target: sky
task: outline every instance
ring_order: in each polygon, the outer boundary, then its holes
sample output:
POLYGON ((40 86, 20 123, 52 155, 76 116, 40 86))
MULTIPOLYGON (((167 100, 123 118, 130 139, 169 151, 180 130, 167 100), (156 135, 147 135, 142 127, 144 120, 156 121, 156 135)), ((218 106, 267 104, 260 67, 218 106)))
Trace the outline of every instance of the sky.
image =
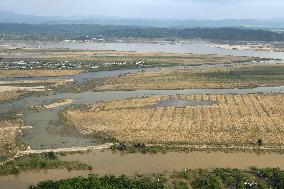
POLYGON ((0 9, 25 14, 47 16, 75 16, 79 15, 86 16, 108 16, 134 18, 145 18, 168 19, 232 19, 259 19, 284 18, 284 0, 0 0, 0 9))

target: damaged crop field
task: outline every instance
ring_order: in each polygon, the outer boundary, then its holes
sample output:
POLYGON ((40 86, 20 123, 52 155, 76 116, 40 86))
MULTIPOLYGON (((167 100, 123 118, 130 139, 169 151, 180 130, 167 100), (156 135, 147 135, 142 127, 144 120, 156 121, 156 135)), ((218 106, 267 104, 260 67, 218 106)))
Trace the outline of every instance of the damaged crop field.
POLYGON ((69 110, 64 113, 67 123, 76 127, 84 134, 104 133, 111 136, 121 142, 130 143, 134 143, 138 142, 150 144, 171 143, 196 144, 202 145, 253 146, 280 147, 284 145, 284 95, 280 94, 267 95, 265 94, 250 94, 246 95, 193 95, 161 96, 137 98, 107 102, 103 102, 92 106, 87 110, 69 110), (189 103, 174 105, 177 100, 189 103))
POLYGON ((251 88, 263 86, 284 86, 284 66, 280 64, 274 64, 268 65, 262 64, 264 65, 242 65, 222 67, 218 68, 214 67, 187 69, 161 70, 153 72, 145 72, 131 73, 115 77, 108 78, 102 81, 98 84, 95 87, 97 91, 122 90, 132 90, 155 89, 177 89, 216 88, 251 88))

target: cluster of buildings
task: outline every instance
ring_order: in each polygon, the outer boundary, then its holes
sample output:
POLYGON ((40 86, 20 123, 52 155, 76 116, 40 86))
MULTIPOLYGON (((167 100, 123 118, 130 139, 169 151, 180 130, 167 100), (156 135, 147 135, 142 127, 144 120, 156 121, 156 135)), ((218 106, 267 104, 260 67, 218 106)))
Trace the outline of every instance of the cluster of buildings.
POLYGON ((92 60, 83 61, 75 60, 69 61, 71 60, 57 61, 45 61, 25 60, 10 60, 0 59, 0 69, 3 70, 30 70, 51 69, 57 70, 74 69, 80 69, 84 70, 93 69, 98 69, 106 67, 117 66, 138 65, 143 65, 144 63, 143 61, 123 62, 99 62, 92 60))

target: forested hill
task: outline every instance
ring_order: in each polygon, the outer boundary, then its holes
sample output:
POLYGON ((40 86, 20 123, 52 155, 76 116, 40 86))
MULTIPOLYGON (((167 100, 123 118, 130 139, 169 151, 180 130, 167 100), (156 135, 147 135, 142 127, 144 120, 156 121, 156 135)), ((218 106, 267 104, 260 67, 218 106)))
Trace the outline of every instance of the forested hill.
POLYGON ((0 24, 0 34, 2 39, 59 39, 57 40, 72 39, 83 40, 95 38, 102 38, 106 39, 117 38, 142 38, 149 39, 158 38, 173 39, 177 38, 182 39, 205 39, 210 40, 253 41, 284 41, 284 33, 261 30, 242 28, 234 28, 230 27, 222 28, 187 28, 183 29, 177 28, 166 28, 148 27, 128 26, 106 25, 84 25, 86 24, 78 25, 79 24, 71 25, 66 25, 28 24, 0 24))

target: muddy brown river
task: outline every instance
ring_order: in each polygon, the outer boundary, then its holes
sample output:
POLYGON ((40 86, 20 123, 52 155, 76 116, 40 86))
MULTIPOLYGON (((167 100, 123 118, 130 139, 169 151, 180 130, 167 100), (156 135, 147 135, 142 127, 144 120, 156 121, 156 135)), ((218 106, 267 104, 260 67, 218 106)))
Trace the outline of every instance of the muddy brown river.
POLYGON ((50 180, 55 180, 67 178, 71 178, 77 176, 86 176, 89 174, 94 173, 100 175, 104 175, 108 174, 119 175, 123 174, 131 176, 137 173, 141 174, 154 173, 161 173, 165 171, 170 171, 188 169, 194 169, 233 168, 246 169, 252 166, 256 166, 260 168, 271 167, 278 167, 284 169, 284 158, 282 154, 270 153, 262 154, 243 152, 234 153, 216 152, 191 152, 187 153, 173 152, 169 152, 165 154, 157 153, 159 154, 143 154, 139 153, 127 154, 119 152, 113 152, 109 150, 99 151, 101 150, 96 150, 82 154, 74 154, 61 157, 62 160, 72 161, 77 160, 93 166, 94 170, 92 171, 72 171, 70 172, 66 170, 42 170, 25 172, 19 175, 13 175, 0 177, 1 189, 22 189, 27 188, 30 184, 35 184, 41 181, 50 180))

